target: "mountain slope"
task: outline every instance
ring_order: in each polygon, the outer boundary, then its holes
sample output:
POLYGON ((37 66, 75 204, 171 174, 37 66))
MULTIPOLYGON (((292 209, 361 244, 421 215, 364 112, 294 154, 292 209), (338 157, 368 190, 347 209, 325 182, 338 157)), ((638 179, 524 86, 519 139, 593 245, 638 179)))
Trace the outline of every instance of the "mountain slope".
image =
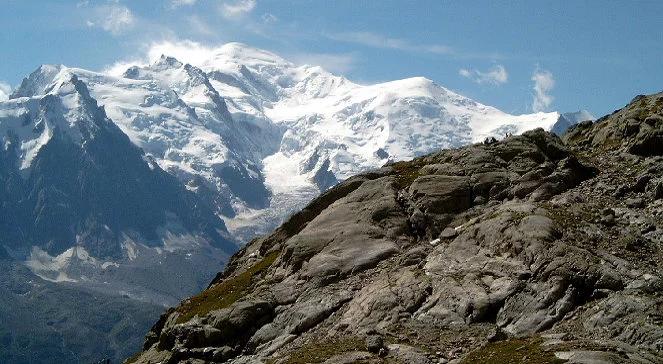
POLYGON ((147 336, 143 351, 129 362, 336 363, 364 362, 551 363, 661 363, 663 347, 661 280, 663 233, 660 216, 663 212, 663 143, 663 93, 639 97, 615 114, 577 125, 561 139, 540 129, 502 140, 442 151, 350 178, 318 197, 270 235, 254 240, 232 258, 227 268, 204 291, 165 313, 147 336))
POLYGON ((10 291, 2 297, 7 307, 33 307, 35 315, 61 317, 68 322, 51 326, 37 325, 31 330, 20 329, 17 322, 33 318, 25 315, 27 311, 7 309, 0 313, 11 330, 1 355, 3 362, 41 362, 46 356, 78 361, 100 360, 103 356, 120 357, 136 342, 136 336, 153 317, 160 307, 171 304, 203 287, 213 273, 237 247, 220 218, 195 194, 189 191, 174 177, 164 171, 140 149, 112 122, 90 94, 86 85, 73 73, 57 71, 37 96, 13 98, 0 104, 0 133, 2 140, 0 161, 0 260, 7 260, 8 269, 2 272, 3 286, 27 283, 19 295, 10 291), (77 333, 90 329, 85 323, 94 322, 96 316, 101 321, 108 319, 94 346, 88 342, 89 338, 77 333), (120 328, 126 319, 138 323, 124 329, 126 337, 118 338, 112 328, 120 328), (53 329, 60 326, 68 332, 52 336, 53 329), (44 295, 50 296, 41 300, 44 306, 40 307, 33 301, 44 295), (122 305, 134 310, 123 314, 122 305), (107 306, 99 305, 96 300, 108 301, 107 306), (81 308, 74 318, 73 306, 81 308), (12 276, 14 269, 21 274, 12 276))
MULTIPOLYGON (((165 170, 178 177, 191 190, 199 193, 214 202, 211 207, 232 217, 231 201, 233 194, 244 198, 247 192, 231 182, 234 170, 246 176, 243 181, 264 190, 260 193, 256 190, 251 198, 246 198, 250 206, 264 206, 268 193, 260 183, 259 162, 263 155, 270 152, 268 144, 264 143, 258 130, 261 125, 234 122, 228 112, 224 101, 210 85, 204 73, 189 65, 184 65, 171 58, 164 57, 150 67, 142 68, 135 67, 127 71, 124 77, 118 78, 73 68, 44 66, 33 73, 15 93, 14 97, 26 94, 37 96, 44 92, 45 84, 62 74, 74 74, 89 86, 91 93, 104 107, 109 117, 129 136, 133 143, 144 150, 165 170), (252 139, 247 138, 247 134, 252 134, 252 139), (253 179, 259 182, 250 183, 253 179)), ((268 132, 275 133, 274 128, 267 125, 268 132)))
POLYGON ((42 280, 20 263, 0 258, 0 267, 3 273, 0 277, 0 315, 3 323, 0 327, 0 362, 16 364, 41 363, 93 363, 107 357, 114 362, 120 362, 141 346, 141 337, 163 310, 163 306, 135 300, 128 297, 101 293, 97 291, 84 289, 68 283, 55 283, 42 280))
POLYGON ((10 183, 5 185, 3 200, 18 207, 17 212, 28 214, 27 219, 13 219, 11 230, 5 233, 1 244, 19 254, 25 246, 36 246, 51 254, 60 254, 74 244, 84 248, 97 258, 118 258, 126 255, 122 242, 136 241, 148 246, 165 246, 170 236, 182 235, 183 231, 196 231, 213 246, 231 253, 235 246, 228 236, 223 223, 200 204, 194 194, 187 191, 171 176, 163 171, 131 143, 90 96, 86 86, 76 75, 61 71, 43 96, 15 98, 0 105, 0 125, 4 143, 2 172, 10 183))

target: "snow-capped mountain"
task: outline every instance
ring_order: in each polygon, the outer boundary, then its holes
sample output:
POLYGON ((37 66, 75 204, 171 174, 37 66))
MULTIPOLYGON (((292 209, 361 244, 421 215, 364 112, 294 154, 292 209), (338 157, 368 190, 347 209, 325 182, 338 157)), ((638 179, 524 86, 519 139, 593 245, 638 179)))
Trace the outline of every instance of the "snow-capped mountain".
POLYGON ((109 117, 162 168, 179 178, 189 189, 204 197, 225 221, 230 231, 241 240, 248 240, 257 233, 266 232, 321 191, 354 174, 397 160, 407 159, 441 148, 455 147, 482 140, 489 136, 502 137, 508 133, 516 134, 537 127, 552 129, 561 117, 558 113, 538 113, 526 115, 510 115, 457 94, 427 79, 419 77, 373 85, 359 85, 316 66, 298 66, 272 53, 237 43, 229 43, 217 49, 213 55, 192 65, 165 55, 152 64, 131 67, 119 77, 61 66, 43 66, 29 77, 12 97, 40 94, 60 73, 74 74, 88 86, 92 95, 105 109, 109 117))
MULTIPOLYGON (((0 128, 8 167, 16 163, 14 179, 32 181, 34 160, 48 159, 55 166, 82 153, 85 158, 99 154, 98 165, 127 168, 129 159, 146 173, 160 174, 162 170, 177 178, 189 196, 196 196, 195 207, 217 216, 204 218, 222 235, 202 240, 222 243, 227 254, 234 249, 225 227, 241 242, 269 229, 325 189, 354 174, 394 161, 412 158, 442 148, 449 148, 538 127, 559 131, 582 119, 593 118, 586 112, 561 115, 555 112, 513 116, 460 95, 422 77, 363 86, 314 66, 298 66, 274 54, 234 42, 218 48, 213 55, 192 65, 165 55, 151 64, 131 66, 119 76, 60 66, 42 66, 25 79, 7 102, 0 103, 0 128), (88 150, 105 130, 119 140, 110 147, 92 152, 88 150), (66 139, 76 148, 52 156, 55 142, 66 139)), ((110 231, 94 246, 74 225, 84 226, 87 212, 56 230, 40 213, 34 223, 45 224, 43 229, 24 228, 42 236, 29 239, 33 245, 21 246, 35 272, 50 279, 73 280, 63 272, 63 260, 80 259, 95 270, 142 252, 140 256, 152 256, 142 248, 158 246, 174 251, 199 247, 200 236, 191 231, 199 228, 165 217, 138 220, 150 228, 106 224, 99 220, 99 229, 110 231)), ((130 205, 139 214, 156 214, 150 210, 158 202, 146 202, 140 207, 136 201, 163 196, 165 186, 147 184, 150 178, 142 177, 131 200, 114 201, 102 211, 120 220, 132 215, 120 213, 130 205)), ((108 188, 127 188, 124 174, 113 170, 107 183, 123 184, 108 188)), ((92 205, 104 196, 87 196, 92 205)), ((7 236, 19 234, 16 229, 7 228, 7 236)), ((15 243, 2 243, 13 250, 15 243)), ((69 173, 78 173, 78 164, 69 173)))
POLYGON ((117 357, 130 353, 140 341, 137 337, 156 316, 163 306, 176 304, 181 298, 205 286, 218 268, 238 246, 211 205, 199 195, 189 190, 176 178, 162 169, 153 158, 135 145, 109 117, 90 92, 86 82, 75 73, 60 67, 44 66, 28 78, 10 100, 0 103, 0 262, 3 268, 0 277, 3 307, 25 305, 34 311, 6 309, 0 313, 0 320, 8 323, 9 334, 2 332, 6 345, 0 353, 0 362, 23 362, 11 352, 35 351, 57 362, 92 361, 94 353, 117 357), (34 319, 32 314, 49 317, 26 330, 19 323, 34 319), (95 344, 87 343, 86 332, 104 333, 95 344))
POLYGON ((262 142, 270 147, 260 161, 262 178, 269 194, 268 208, 255 208, 239 201, 233 202, 234 216, 226 215, 225 220, 231 232, 243 240, 267 231, 319 193, 339 181, 359 172, 378 167, 390 161, 406 159, 442 148, 455 147, 482 140, 489 136, 503 137, 506 133, 518 133, 537 127, 551 129, 559 119, 559 113, 539 113, 527 115, 510 115, 457 94, 429 80, 419 77, 373 85, 359 85, 316 66, 298 66, 274 54, 237 43, 230 43, 219 48, 208 58, 195 60, 195 66, 205 72, 211 85, 225 101, 229 112, 237 123, 266 122, 277 127, 278 133, 264 132, 262 142))
POLYGON ((165 55, 151 64, 130 66, 121 76, 62 66, 42 65, 24 80, 7 101, 0 102, 0 244, 0 257, 9 256, 39 278, 62 285, 168 306, 203 287, 241 242, 268 231, 325 189, 350 176, 394 161, 411 158, 442 148, 450 148, 539 127, 558 132, 588 115, 559 116, 558 112, 512 115, 479 103, 421 77, 370 85, 359 85, 316 66, 298 66, 274 54, 235 42, 220 47, 207 59, 179 60, 165 55))
POLYGON ((560 114, 558 121, 554 124, 550 131, 551 131, 558 135, 562 135, 568 128, 583 121, 587 121, 589 120, 594 121, 596 118, 590 113, 586 110, 579 110, 581 111, 565 113, 560 114))
POLYGON ((0 215, 0 244, 13 258, 24 261, 41 278, 57 282, 75 282, 96 287, 105 292, 122 292, 138 299, 160 303, 175 302, 192 287, 181 287, 182 277, 191 285, 196 285, 210 274, 204 270, 196 274, 197 264, 213 269, 238 247, 223 222, 203 199, 184 187, 177 179, 164 171, 113 123, 91 95, 86 84, 74 73, 50 67, 42 67, 39 74, 33 74, 9 101, 0 103, 0 134, 2 138, 2 150, 0 154, 0 215), (172 277, 172 285, 156 288, 155 282, 169 283, 166 276, 156 277, 158 270, 173 271, 173 268, 159 268, 164 260, 171 259, 187 261, 177 265, 181 277, 172 277), (183 258, 184 252, 197 254, 195 258, 183 258))

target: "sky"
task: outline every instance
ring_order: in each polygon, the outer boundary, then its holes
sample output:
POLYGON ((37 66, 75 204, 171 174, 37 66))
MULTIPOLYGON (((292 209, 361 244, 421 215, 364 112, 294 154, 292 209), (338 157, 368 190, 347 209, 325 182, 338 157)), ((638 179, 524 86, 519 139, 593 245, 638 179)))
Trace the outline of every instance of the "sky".
POLYGON ((416 76, 426 77, 445 87, 506 112, 518 114, 536 111, 574 111, 585 109, 597 116, 607 114, 629 102, 636 95, 663 91, 663 1, 547 1, 525 0, 502 1, 288 0, 0 0, 0 99, 18 85, 21 80, 41 64, 61 64, 98 71, 106 71, 131 62, 145 60, 151 50, 188 47, 211 48, 233 41, 268 50, 296 63, 318 65, 363 85, 416 76))

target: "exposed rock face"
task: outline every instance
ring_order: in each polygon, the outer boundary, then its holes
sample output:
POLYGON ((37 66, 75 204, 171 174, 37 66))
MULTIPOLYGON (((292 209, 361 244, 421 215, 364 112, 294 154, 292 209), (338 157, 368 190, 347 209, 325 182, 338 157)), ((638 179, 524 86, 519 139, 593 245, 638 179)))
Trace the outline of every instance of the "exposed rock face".
POLYGON ((662 121, 663 94, 636 98, 632 104, 610 116, 578 125, 561 139, 539 129, 498 142, 479 144, 389 165, 377 171, 350 178, 322 195, 270 235, 253 241, 233 257, 227 268, 205 291, 166 313, 148 336, 143 351, 130 362, 335 363, 448 363, 663 363, 663 281, 661 277, 663 233, 663 190, 662 121))
POLYGON ((142 334, 163 308, 201 289, 213 277, 218 265, 238 248, 222 221, 202 197, 189 190, 174 177, 162 169, 127 137, 108 117, 104 108, 92 97, 86 84, 75 75, 62 73, 43 95, 17 98, 0 103, 0 261, 0 363, 56 362, 94 362, 106 357, 116 361, 137 349, 142 334))
POLYGON ((105 111, 90 95, 87 86, 74 75, 54 83, 51 93, 30 98, 19 98, 0 106, 0 132, 4 144, 0 154, 0 210, 0 245, 24 254, 35 246, 56 257, 74 245, 83 248, 96 258, 121 259, 126 252, 122 245, 131 240, 150 246, 164 246, 167 234, 196 234, 204 241, 229 253, 235 250, 236 246, 222 221, 197 197, 151 161, 106 115, 105 111), (44 144, 26 156, 25 145, 44 144), (72 109, 67 113, 61 112, 68 107, 72 109))

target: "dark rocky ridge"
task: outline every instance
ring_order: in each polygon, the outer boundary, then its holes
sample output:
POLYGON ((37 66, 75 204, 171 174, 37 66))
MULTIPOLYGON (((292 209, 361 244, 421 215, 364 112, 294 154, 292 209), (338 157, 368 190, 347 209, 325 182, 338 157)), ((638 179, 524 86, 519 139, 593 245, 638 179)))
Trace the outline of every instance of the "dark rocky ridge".
MULTIPOLYGON (((0 152, 0 244, 25 255, 34 245, 53 255, 59 255, 74 245, 84 246, 94 257, 120 259, 124 254, 121 244, 128 236, 147 245, 162 246, 163 240, 158 230, 168 225, 181 225, 183 230, 196 233, 214 246, 228 253, 235 251, 236 245, 228 233, 224 224, 202 200, 187 190, 172 176, 161 169, 153 162, 148 163, 143 151, 131 143, 128 137, 106 116, 105 112, 90 95, 86 85, 74 75, 62 88, 71 83, 79 101, 76 125, 80 130, 82 140, 75 140, 58 126, 54 126, 54 135, 37 153, 27 176, 22 176, 18 159, 19 141, 10 133, 6 136, 10 146, 0 152)), ((33 125, 35 130, 64 119, 63 95, 51 94, 40 98, 26 99, 25 104, 30 111, 22 116, 24 125, 33 125)), ((16 123, 15 120, 2 120, 6 123, 16 123)))
POLYGON ((88 363, 106 358, 118 361, 140 347, 141 337, 169 301, 173 303, 203 288, 215 274, 215 268, 238 248, 222 221, 201 197, 190 191, 175 177, 163 170, 125 135, 90 94, 86 84, 73 74, 53 82, 48 94, 11 100, 0 107, 0 203, 0 344, 0 363, 26 363, 47 362, 88 363), (47 136, 26 168, 23 147, 40 135, 47 136), (180 241, 190 237, 191 244, 186 249, 167 251, 173 235, 180 241), (12 104, 17 112, 5 112, 12 104))
POLYGON ((145 339, 144 351, 128 361, 140 363, 192 363, 215 362, 250 363, 395 363, 663 363, 663 282, 660 277, 663 258, 663 94, 640 96, 624 108, 593 123, 582 123, 560 138, 539 129, 496 142, 443 151, 348 179, 319 197, 270 235, 253 241, 234 256, 224 272, 205 291, 164 314, 145 339))

